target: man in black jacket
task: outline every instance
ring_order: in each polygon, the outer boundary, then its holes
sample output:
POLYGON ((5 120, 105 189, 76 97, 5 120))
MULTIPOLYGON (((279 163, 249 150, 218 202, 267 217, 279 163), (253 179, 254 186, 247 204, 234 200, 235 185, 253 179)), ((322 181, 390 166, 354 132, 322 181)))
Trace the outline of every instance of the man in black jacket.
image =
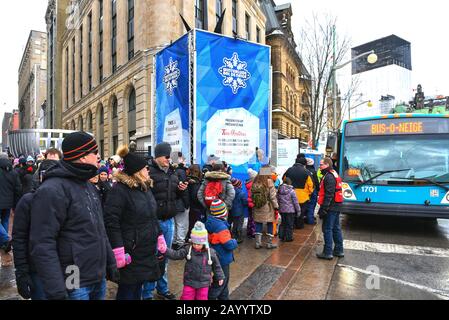
POLYGON ((98 300, 105 298, 106 288, 106 275, 113 281, 118 271, 116 263, 104 226, 101 202, 97 192, 89 180, 97 174, 97 167, 98 147, 95 139, 85 132, 75 132, 66 137, 62 143, 63 159, 48 170, 45 175, 45 179, 34 195, 31 206, 30 249, 31 260, 35 267, 42 284, 47 299, 98 300))
POLYGON ((11 242, 8 235, 9 221, 11 210, 14 210, 18 201, 21 196, 21 189, 22 189, 18 174, 13 168, 11 163, 6 154, 1 154, 0 157, 0 249, 8 254, 11 249, 11 242))
MULTIPOLYGON (((149 165, 150 176, 153 181, 153 194, 157 203, 157 212, 160 228, 166 241, 167 247, 171 247, 174 235, 174 218, 180 210, 177 209, 181 206, 185 191, 188 187, 188 183, 183 183, 179 178, 173 167, 170 166, 171 148, 170 144, 164 142, 155 146, 155 156, 153 160, 150 160, 149 165)), ((145 282, 142 296, 144 300, 149 300, 153 299, 153 291, 156 286, 158 296, 163 299, 172 300, 176 299, 175 295, 169 291, 168 284, 167 271, 164 275, 158 282, 145 282)))
POLYGON ((315 169, 315 163, 313 159, 309 158, 307 158, 307 163, 306 170, 309 172, 313 182, 314 188, 314 190, 310 197, 310 200, 307 205, 307 212, 305 220, 306 225, 307 224, 312 225, 316 224, 314 214, 315 216, 315 208, 316 208, 319 189, 319 185, 320 185, 316 170, 315 169))
POLYGON ((335 197, 337 190, 337 179, 340 179, 337 174, 333 169, 333 161, 329 158, 325 158, 320 161, 320 168, 323 175, 321 186, 320 185, 319 200, 320 208, 318 214, 323 221, 322 228, 324 239, 324 247, 322 253, 317 253, 317 257, 321 259, 331 260, 335 257, 344 257, 343 248, 343 238, 340 223, 340 204, 335 201, 335 197), (332 251, 333 241, 336 245, 332 251))

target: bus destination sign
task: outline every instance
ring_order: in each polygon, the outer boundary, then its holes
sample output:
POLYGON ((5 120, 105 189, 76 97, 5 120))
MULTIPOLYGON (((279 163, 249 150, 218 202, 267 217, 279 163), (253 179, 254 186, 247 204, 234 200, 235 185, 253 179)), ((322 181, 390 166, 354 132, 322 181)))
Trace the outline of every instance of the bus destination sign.
POLYGON ((394 135, 423 134, 449 133, 449 118, 432 118, 404 118, 384 119, 380 119, 350 122, 346 124, 345 132, 345 136, 371 136, 394 135))

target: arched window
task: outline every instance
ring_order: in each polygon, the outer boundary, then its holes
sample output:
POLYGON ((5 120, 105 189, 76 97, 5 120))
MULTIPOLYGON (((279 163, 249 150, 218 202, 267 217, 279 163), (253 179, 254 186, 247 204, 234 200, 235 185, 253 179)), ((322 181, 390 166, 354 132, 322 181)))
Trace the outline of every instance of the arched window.
POLYGON ((112 119, 114 119, 118 117, 118 104, 117 99, 114 95, 112 103, 112 119))
POLYGON ((80 131, 84 131, 84 125, 82 115, 80 115, 78 121, 78 127, 80 131))
POLYGON ((98 120, 100 125, 103 125, 104 123, 104 109, 102 105, 100 105, 98 115, 99 115, 99 119, 98 120))
POLYGON ((93 130, 93 120, 92 113, 89 109, 87 116, 87 129, 91 134, 93 130))
POLYGON ((288 111, 289 107, 289 92, 287 87, 286 90, 286 105, 285 107, 288 111))
POLYGON ((76 130, 76 125, 74 120, 72 120, 71 125, 71 130, 76 130))
POLYGON ((136 108, 136 96, 135 89, 133 88, 130 93, 129 96, 129 112, 134 111, 136 108))

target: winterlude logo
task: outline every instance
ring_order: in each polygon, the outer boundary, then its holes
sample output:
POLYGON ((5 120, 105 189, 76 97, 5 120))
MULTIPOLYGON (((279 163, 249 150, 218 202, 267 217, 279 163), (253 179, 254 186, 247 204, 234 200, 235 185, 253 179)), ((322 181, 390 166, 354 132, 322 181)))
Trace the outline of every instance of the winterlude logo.
POLYGON ((178 87, 178 80, 180 76, 180 71, 178 68, 178 61, 173 61, 172 57, 170 57, 168 65, 164 67, 165 71, 165 75, 164 76, 163 81, 165 84, 165 88, 169 95, 173 95, 173 90, 178 87))
POLYGON ((228 86, 232 88, 233 94, 237 94, 239 89, 247 87, 246 82, 251 78, 251 74, 246 70, 247 66, 246 62, 240 60, 238 54, 234 52, 232 58, 228 59, 227 57, 223 59, 224 66, 220 67, 218 71, 224 77, 223 84, 224 86, 228 86))

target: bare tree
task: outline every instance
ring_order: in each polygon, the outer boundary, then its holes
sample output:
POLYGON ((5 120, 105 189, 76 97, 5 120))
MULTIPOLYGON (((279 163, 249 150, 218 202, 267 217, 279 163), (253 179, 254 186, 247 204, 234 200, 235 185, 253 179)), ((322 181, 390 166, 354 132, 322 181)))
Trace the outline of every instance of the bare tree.
MULTIPOLYGON (((299 53, 304 64, 309 71, 310 77, 303 77, 302 80, 305 84, 306 95, 308 96, 309 100, 306 107, 309 114, 309 125, 314 148, 317 145, 321 134, 330 119, 327 111, 332 102, 332 74, 334 45, 333 34, 336 23, 336 18, 327 15, 318 17, 315 13, 311 21, 306 21, 304 27, 300 30, 299 53)), ((345 37, 341 38, 336 34, 335 47, 335 65, 340 64, 350 49, 350 43, 349 39, 345 37)), ((337 118, 337 123, 341 123, 341 120, 344 116, 344 112, 340 112, 340 119, 337 118)), ((356 90, 352 89, 352 93, 356 90)))

